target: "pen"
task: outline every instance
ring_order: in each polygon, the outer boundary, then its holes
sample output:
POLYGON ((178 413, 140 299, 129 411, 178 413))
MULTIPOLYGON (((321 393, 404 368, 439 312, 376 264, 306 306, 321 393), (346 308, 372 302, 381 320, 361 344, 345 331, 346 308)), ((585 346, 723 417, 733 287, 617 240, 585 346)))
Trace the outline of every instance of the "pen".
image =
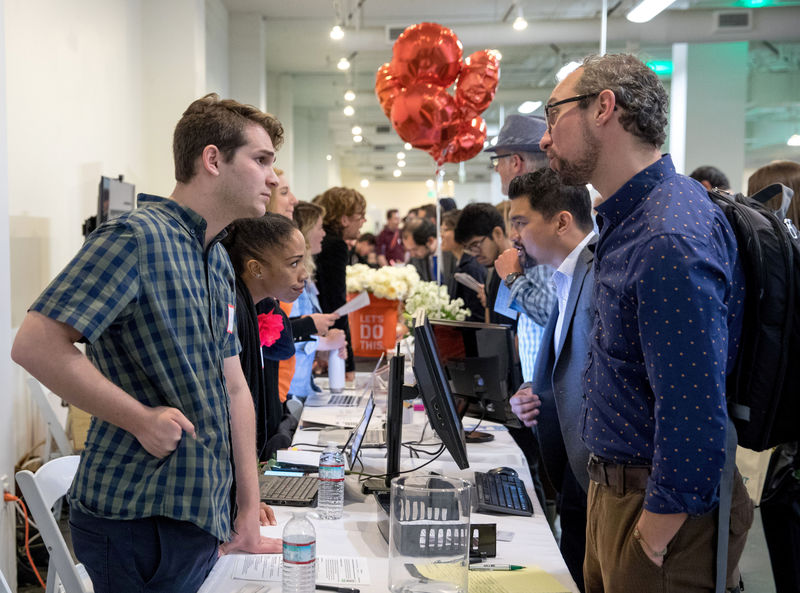
POLYGON ((317 585, 314 587, 318 590, 335 592, 342 593, 360 593, 360 590, 356 588, 345 587, 326 585, 317 585))
POLYGON ((526 567, 518 565, 502 564, 476 564, 469 566, 469 570, 478 571, 510 571, 521 570, 526 567))

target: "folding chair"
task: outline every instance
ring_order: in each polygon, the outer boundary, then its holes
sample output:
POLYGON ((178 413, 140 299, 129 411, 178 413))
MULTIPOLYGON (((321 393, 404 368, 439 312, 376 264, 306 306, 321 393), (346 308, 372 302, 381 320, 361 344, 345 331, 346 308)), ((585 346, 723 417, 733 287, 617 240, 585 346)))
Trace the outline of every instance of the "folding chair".
POLYGON ((0 593, 12 593, 12 592, 1 570, 0 572, 0 593))
POLYGON ((49 461, 52 455, 52 443, 54 440, 61 456, 73 455, 75 451, 67 435, 49 401, 45 394, 45 388, 38 380, 33 377, 28 377, 27 381, 31 395, 48 427, 48 431, 44 451, 42 457, 45 463, 49 461))
POLYGON ((56 593, 59 589, 59 580, 65 593, 93 593, 94 589, 83 565, 74 562, 51 509, 56 502, 67 493, 78 467, 79 456, 73 455, 56 458, 43 465, 35 474, 27 470, 17 472, 16 479, 28 507, 50 555, 45 593, 56 593))

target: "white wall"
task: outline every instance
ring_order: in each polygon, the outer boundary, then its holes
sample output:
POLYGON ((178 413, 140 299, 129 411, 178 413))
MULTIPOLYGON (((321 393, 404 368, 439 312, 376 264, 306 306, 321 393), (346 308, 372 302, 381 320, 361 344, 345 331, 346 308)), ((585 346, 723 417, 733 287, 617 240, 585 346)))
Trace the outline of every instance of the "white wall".
MULTIPOLYGON (((12 365, 10 358, 11 328, 9 245, 9 206, 7 156, 8 158, 6 109, 7 89, 6 77, 5 12, 4 0, 0 0, 0 385, 6 386, 0 392, 0 409, 5 410, 0 416, 0 475, 6 475, 13 484, 15 426, 14 415, 7 412, 13 409, 13 391, 7 387, 12 384, 12 365)), ((16 584, 15 543, 15 513, 12 505, 0 502, 0 569, 12 586, 16 584)))
POLYGON ((206 85, 208 92, 215 92, 224 98, 230 97, 229 54, 229 19, 228 12, 221 0, 205 0, 205 48, 206 70, 206 85))

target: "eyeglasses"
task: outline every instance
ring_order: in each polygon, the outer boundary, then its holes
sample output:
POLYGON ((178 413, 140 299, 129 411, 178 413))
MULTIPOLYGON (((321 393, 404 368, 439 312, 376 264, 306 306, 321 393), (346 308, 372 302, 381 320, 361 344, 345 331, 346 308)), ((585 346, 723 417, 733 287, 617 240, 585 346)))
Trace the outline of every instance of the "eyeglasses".
POLYGON ((490 162, 492 167, 496 169, 499 161, 500 159, 512 156, 516 153, 510 153, 508 154, 496 155, 492 155, 490 158, 490 162))
POLYGON ((554 103, 546 104, 544 108, 549 134, 557 121, 557 117, 560 110, 554 108, 567 103, 576 102, 599 95, 599 92, 595 92, 576 96, 561 100, 554 103))
POLYGON ((479 239, 472 242, 465 246, 465 250, 472 253, 479 253, 481 249, 482 244, 489 236, 484 236, 479 239))

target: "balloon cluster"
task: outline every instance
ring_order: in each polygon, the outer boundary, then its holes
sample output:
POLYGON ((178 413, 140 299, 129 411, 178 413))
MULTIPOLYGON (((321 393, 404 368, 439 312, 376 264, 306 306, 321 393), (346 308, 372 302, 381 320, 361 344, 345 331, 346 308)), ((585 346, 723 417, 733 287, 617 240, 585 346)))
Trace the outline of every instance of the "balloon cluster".
POLYGON ((420 23, 407 28, 394 43, 392 61, 381 66, 377 71, 375 91, 384 112, 401 138, 416 148, 428 151, 439 165, 445 162, 458 163, 469 159, 481 152, 486 136, 486 124, 480 115, 489 105, 494 97, 499 79, 499 54, 492 50, 479 50, 462 61, 463 50, 460 42, 451 29, 435 23, 420 23), (455 96, 450 95, 446 89, 455 82, 455 96))

